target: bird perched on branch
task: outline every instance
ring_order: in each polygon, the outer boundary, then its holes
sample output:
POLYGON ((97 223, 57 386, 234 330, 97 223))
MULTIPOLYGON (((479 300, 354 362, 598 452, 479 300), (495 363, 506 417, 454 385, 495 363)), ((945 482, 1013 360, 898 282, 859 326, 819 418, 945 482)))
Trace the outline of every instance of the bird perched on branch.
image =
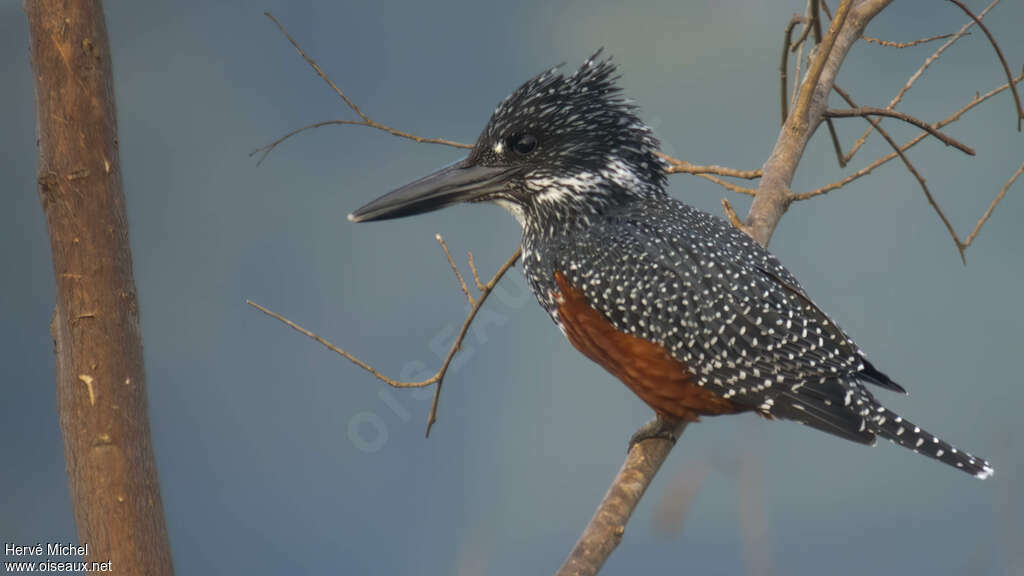
POLYGON ((569 76, 554 69, 529 80, 499 104, 467 158, 372 201, 348 217, 357 222, 398 218, 465 202, 491 201, 510 211, 523 227, 523 271, 539 302, 576 348, 618 378, 655 411, 657 417, 634 436, 634 441, 670 434, 676 421, 696 421, 699 416, 754 412, 769 418, 794 420, 857 443, 872 444, 878 436, 984 479, 994 471, 986 461, 959 450, 885 408, 867 387, 871 385, 904 393, 904 389, 872 365, 858 346, 810 299, 796 279, 767 250, 727 222, 682 203, 666 194, 666 164, 658 155, 659 142, 620 93, 615 66, 598 52, 569 76))

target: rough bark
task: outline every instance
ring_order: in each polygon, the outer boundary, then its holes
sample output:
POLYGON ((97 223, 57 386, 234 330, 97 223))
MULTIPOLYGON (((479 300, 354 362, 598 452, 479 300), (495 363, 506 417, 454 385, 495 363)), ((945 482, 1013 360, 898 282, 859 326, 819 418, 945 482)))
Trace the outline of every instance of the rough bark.
POLYGON ((24 0, 30 31, 31 58, 35 81, 39 162, 38 192, 48 225, 57 292, 56 309, 51 327, 55 343, 58 410, 79 544, 90 546, 85 562, 110 562, 113 573, 152 576, 169 575, 173 572, 148 421, 141 336, 120 170, 110 52, 101 0, 24 0))

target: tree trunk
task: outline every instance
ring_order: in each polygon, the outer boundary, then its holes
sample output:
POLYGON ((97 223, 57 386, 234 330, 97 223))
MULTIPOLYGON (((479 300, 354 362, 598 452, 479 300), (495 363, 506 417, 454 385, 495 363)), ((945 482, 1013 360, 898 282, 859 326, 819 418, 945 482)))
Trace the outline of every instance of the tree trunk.
POLYGON ((88 546, 87 564, 110 561, 113 573, 152 576, 173 574, 148 420, 142 344, 120 170, 110 52, 101 0, 24 0, 29 23, 31 58, 35 81, 39 159, 38 194, 47 219, 57 291, 56 309, 51 327, 55 343, 58 410, 79 543, 88 546))

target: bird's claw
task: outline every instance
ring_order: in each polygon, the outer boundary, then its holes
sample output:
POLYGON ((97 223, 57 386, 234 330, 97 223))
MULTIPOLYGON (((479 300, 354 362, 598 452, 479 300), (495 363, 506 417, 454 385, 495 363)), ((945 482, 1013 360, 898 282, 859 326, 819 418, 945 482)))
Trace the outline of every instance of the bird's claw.
POLYGON ((663 439, 675 444, 679 435, 677 431, 678 422, 657 415, 656 417, 639 428, 632 436, 629 443, 629 451, 637 444, 648 439, 663 439))

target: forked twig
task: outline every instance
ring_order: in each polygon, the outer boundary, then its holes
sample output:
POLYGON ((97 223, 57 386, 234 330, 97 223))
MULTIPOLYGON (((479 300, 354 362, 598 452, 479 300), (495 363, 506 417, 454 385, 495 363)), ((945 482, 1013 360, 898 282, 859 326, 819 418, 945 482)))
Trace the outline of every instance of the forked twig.
POLYGON ((521 255, 520 247, 499 269, 488 283, 484 285, 479 296, 475 300, 441 366, 435 374, 425 380, 412 382, 395 380, 385 376, 370 365, 318 335, 304 328, 281 315, 247 299, 247 304, 280 321, 295 330, 316 341, 371 374, 379 380, 394 388, 420 388, 436 384, 425 433, 428 437, 432 426, 435 422, 441 388, 446 374, 467 333, 469 327, 480 309, 497 284, 509 269, 517 262, 521 255))
MULTIPOLYGON (((847 164, 834 122, 831 118, 826 118, 825 123, 833 146, 833 150, 840 168, 845 168, 847 164)), ((809 5, 811 12, 811 20, 813 27, 815 44, 820 46, 822 39, 821 17, 820 13, 823 2, 819 4, 818 0, 809 0, 809 5)))
POLYGON ((965 4, 959 0, 948 0, 957 6, 970 17, 979 26, 986 36, 994 49, 1002 66, 1011 89, 1016 107, 1017 117, 1018 132, 1022 131, 1022 121, 1024 121, 1024 108, 1022 105, 1020 97, 1013 83, 1013 76, 998 43, 987 27, 978 16, 973 13, 965 4))

